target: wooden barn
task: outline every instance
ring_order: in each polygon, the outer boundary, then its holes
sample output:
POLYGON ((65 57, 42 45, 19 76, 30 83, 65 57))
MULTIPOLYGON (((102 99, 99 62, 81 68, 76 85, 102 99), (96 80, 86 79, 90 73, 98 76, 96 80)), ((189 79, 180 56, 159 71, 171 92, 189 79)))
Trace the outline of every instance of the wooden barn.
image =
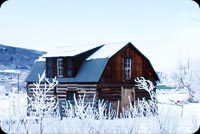
POLYGON ((72 100, 74 94, 77 96, 86 94, 85 98, 87 102, 88 101, 92 101, 95 93, 96 95, 96 100, 102 99, 107 100, 113 104, 114 108, 118 107, 117 106, 117 102, 120 101, 120 107, 125 107, 129 105, 128 95, 133 102, 139 98, 139 99, 143 97, 149 98, 149 94, 144 90, 140 90, 135 87, 134 79, 141 76, 152 81, 156 86, 156 83, 159 79, 149 60, 131 43, 127 42, 128 43, 119 43, 105 44, 88 50, 82 51, 72 51, 64 50, 59 53, 48 53, 43 57, 45 61, 36 61, 33 67, 26 79, 27 85, 27 93, 31 96, 33 84, 38 81, 38 74, 45 76, 50 79, 56 77, 59 83, 55 88, 50 94, 56 96, 58 100, 72 100))

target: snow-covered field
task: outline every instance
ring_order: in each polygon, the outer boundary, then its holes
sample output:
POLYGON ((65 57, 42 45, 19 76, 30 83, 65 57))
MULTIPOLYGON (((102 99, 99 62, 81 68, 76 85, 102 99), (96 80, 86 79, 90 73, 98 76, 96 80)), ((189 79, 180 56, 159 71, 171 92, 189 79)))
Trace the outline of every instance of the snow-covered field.
POLYGON ((163 90, 157 91, 158 99, 158 101, 161 103, 157 106, 159 107, 160 111, 165 111, 169 110, 170 114, 173 114, 173 116, 172 116, 178 123, 177 127, 178 133, 192 133, 198 129, 200 125, 200 103, 188 103, 186 100, 189 96, 187 91, 182 89, 177 90, 173 89, 171 90, 163 90), (180 115, 180 118, 176 118, 179 117, 180 115))
MULTIPOLYGON (((43 133, 161 133, 160 128, 161 127, 168 129, 163 132, 170 133, 194 133, 199 128, 200 124, 200 103, 188 103, 185 101, 188 97, 187 91, 181 90, 177 90, 173 89, 171 90, 157 90, 157 94, 159 103, 158 105, 159 117, 145 117, 125 118, 109 119, 111 120, 101 119, 98 120, 94 119, 86 119, 82 120, 77 118, 64 118, 61 120, 58 118, 43 118, 43 133)), ((26 133, 26 129, 29 133, 40 133, 40 125, 37 118, 32 118, 26 117, 26 107, 27 101, 26 94, 14 94, 10 93, 9 96, 1 95, 0 100, 0 112, 1 128, 5 131, 17 132, 22 133, 20 132, 26 133), (19 122, 24 122, 29 120, 29 123, 25 123, 21 126, 19 122), (22 118, 25 120, 18 120, 15 118, 22 118), (9 118, 14 122, 8 122, 9 118), (20 107, 11 107, 17 105, 20 107), (12 123, 16 126, 11 126, 12 123)))
POLYGON ((18 85, 20 90, 24 90, 24 79, 27 75, 29 71, 28 70, 18 69, 19 70, 13 69, 0 69, 0 94, 4 94, 9 92, 12 91, 13 87, 18 88, 18 85))

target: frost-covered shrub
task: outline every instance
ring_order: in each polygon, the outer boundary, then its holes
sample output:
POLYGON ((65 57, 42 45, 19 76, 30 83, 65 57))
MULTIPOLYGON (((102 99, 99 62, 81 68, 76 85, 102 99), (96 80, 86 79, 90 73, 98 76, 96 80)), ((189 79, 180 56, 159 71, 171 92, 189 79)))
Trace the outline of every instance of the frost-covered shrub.
MULTIPOLYGON (((142 110, 145 110, 146 115, 144 116, 149 116, 150 114, 150 120, 151 118, 150 124, 152 124, 152 123, 158 127, 159 127, 159 133, 177 133, 178 127, 179 122, 181 117, 181 114, 178 114, 178 110, 173 107, 174 108, 168 109, 171 107, 167 107, 167 109, 159 109, 158 111, 157 103, 158 105, 157 95, 154 90, 155 87, 154 86, 152 82, 148 80, 146 80, 142 77, 135 79, 135 81, 139 84, 135 85, 138 86, 139 89, 145 89, 149 94, 151 99, 147 101, 143 100, 140 102, 139 107, 141 107, 139 110, 142 108, 142 110), (154 115, 153 118, 151 116, 154 115), (153 111, 153 115, 152 112, 152 110, 153 111), (157 114, 154 114, 155 112, 157 114), (141 105, 143 106, 140 106, 141 105)), ((149 128, 156 127, 152 125, 147 125, 150 130, 155 131, 151 129, 149 128)), ((140 115, 145 111, 139 111, 140 115)))
POLYGON ((145 108, 144 109, 147 114, 158 114, 157 103, 158 103, 156 91, 155 93, 155 87, 151 81, 149 80, 147 80, 143 77, 137 77, 135 80, 136 84, 137 82, 136 87, 137 85, 138 89, 142 89, 146 90, 149 94, 150 96, 150 100, 146 100, 146 102, 144 98, 142 101, 139 101, 139 105, 143 105, 139 107, 145 108))
POLYGON ((34 87, 32 97, 26 95, 24 96, 28 98, 28 103, 26 108, 19 102, 21 95, 21 93, 16 94, 14 90, 13 91, 13 92, 9 94, 7 102, 8 102, 4 109, 4 116, 1 116, 1 126, 3 130, 7 133, 43 133, 44 129, 49 124, 43 124, 43 122, 44 118, 48 118, 48 117, 52 118, 57 115, 56 114, 57 102, 55 98, 56 97, 49 97, 47 94, 50 90, 54 88, 58 83, 59 82, 55 79, 51 82, 48 81, 48 79, 39 77, 39 82, 33 84, 36 86, 34 87), (29 116, 27 116, 27 107, 28 109, 29 116))
POLYGON ((79 96, 79 97, 77 100, 74 94, 74 100, 75 104, 74 105, 69 102, 71 101, 67 101, 66 106, 63 106, 64 110, 65 110, 65 114, 67 118, 71 118, 88 119, 95 119, 99 120, 100 119, 110 119, 115 117, 116 116, 116 112, 112 109, 111 108, 111 102, 108 107, 104 100, 98 100, 97 108, 94 103, 95 103, 95 95, 92 103, 85 103, 85 93, 83 97, 79 96))
POLYGON ((25 127, 23 123, 22 123, 24 119, 26 116, 26 106, 25 108, 23 100, 24 99, 20 98, 26 96, 23 93, 19 92, 20 93, 15 93, 15 88, 13 88, 12 92, 10 92, 8 96, 4 96, 4 100, 1 101, 0 117, 1 129, 7 133, 14 133, 20 131, 25 130, 25 127))

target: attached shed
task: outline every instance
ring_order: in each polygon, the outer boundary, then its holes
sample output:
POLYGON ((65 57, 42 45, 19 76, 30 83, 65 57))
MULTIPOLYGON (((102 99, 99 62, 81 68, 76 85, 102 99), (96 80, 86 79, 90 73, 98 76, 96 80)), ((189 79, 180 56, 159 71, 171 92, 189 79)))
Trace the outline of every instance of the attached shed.
POLYGON ((156 83, 159 79, 150 62, 132 43, 129 42, 125 43, 118 43, 106 44, 84 51, 73 52, 71 51, 65 51, 58 53, 54 54, 48 53, 43 57, 46 60, 35 62, 33 67, 26 79, 27 85, 27 91, 28 95, 32 94, 33 83, 38 82, 38 74, 42 75, 50 79, 56 77, 59 83, 52 93, 52 95, 57 97, 58 100, 71 100, 74 93, 78 96, 86 94, 86 101, 92 102, 94 95, 96 95, 96 100, 101 99, 107 100, 113 104, 114 108, 118 107, 117 106, 117 102, 120 101, 120 107, 127 107, 129 104, 128 96, 130 96, 132 103, 136 100, 144 97, 149 98, 149 94, 144 90, 139 90, 135 85, 134 79, 141 76, 152 81, 156 86, 156 83))

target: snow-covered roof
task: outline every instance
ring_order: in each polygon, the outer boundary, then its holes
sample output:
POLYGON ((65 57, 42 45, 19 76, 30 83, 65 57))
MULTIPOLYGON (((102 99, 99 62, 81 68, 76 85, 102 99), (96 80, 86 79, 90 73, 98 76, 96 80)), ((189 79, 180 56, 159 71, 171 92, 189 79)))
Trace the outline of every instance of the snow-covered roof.
POLYGON ((26 82, 38 82, 39 80, 38 75, 43 76, 44 76, 45 72, 45 69, 46 65, 45 61, 38 61, 36 62, 35 62, 32 68, 29 73, 25 79, 26 82))
POLYGON ((45 61, 46 59, 42 56, 39 57, 39 58, 34 61, 36 62, 41 61, 45 61))
POLYGON ((82 53, 91 49, 91 46, 89 49, 89 46, 64 46, 66 47, 62 47, 54 48, 54 49, 50 51, 46 54, 43 56, 41 57, 66 57, 70 56, 69 57, 78 55, 78 54, 82 53))
MULTIPOLYGON (((91 49, 91 46, 89 49, 89 46, 66 46, 68 47, 64 47, 56 48, 44 55, 42 57, 46 58, 47 57, 60 57, 75 56, 79 54, 87 51, 91 49)), ((94 53, 85 60, 97 59, 104 58, 109 58, 111 57, 116 53, 122 48, 129 43, 127 42, 124 42, 120 43, 111 43, 105 44, 99 49, 94 53)), ((101 46, 100 44, 99 46, 101 46)))
POLYGON ((87 60, 96 59, 105 58, 109 58, 111 57, 124 47, 124 46, 128 44, 130 42, 124 42, 120 43, 113 43, 105 44, 98 50, 86 59, 87 60))

